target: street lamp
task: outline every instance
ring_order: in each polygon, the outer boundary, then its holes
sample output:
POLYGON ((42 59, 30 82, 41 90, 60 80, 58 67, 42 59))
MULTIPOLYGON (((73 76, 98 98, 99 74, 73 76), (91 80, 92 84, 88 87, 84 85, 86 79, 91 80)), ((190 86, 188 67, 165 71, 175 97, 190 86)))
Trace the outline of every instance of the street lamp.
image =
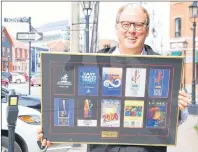
POLYGON ((195 90, 196 86, 195 73, 195 55, 196 49, 195 51, 195 46, 196 40, 195 42, 196 32, 196 19, 198 16, 198 4, 195 0, 189 7, 191 18, 193 18, 193 29, 192 27, 193 33, 193 63, 192 67, 193 65, 192 72, 192 104, 196 104, 196 99, 195 101, 196 95, 195 97, 196 92, 196 88, 195 90))
POLYGON ((93 2, 89 1, 84 1, 82 4, 83 10, 84 16, 85 14, 86 26, 86 53, 89 53, 89 18, 91 14, 93 6, 93 2))

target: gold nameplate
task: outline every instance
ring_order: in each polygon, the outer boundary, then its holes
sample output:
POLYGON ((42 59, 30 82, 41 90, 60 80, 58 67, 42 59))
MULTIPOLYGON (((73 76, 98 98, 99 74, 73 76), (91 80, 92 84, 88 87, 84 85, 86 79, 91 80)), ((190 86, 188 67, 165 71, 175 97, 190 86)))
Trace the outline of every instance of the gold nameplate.
POLYGON ((102 138, 118 138, 118 132, 116 131, 102 131, 101 134, 102 138))

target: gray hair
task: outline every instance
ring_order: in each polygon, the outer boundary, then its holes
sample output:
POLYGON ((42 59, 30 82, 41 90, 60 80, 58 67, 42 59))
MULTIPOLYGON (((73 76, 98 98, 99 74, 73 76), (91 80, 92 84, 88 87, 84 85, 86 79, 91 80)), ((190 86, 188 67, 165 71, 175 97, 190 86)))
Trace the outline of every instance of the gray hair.
POLYGON ((131 6, 135 8, 136 7, 138 7, 136 6, 140 7, 141 10, 145 13, 146 17, 146 25, 149 26, 150 22, 150 18, 147 10, 142 6, 137 4, 136 4, 131 3, 127 4, 121 7, 120 8, 117 13, 116 18, 116 26, 119 22, 121 13, 127 8, 131 6))

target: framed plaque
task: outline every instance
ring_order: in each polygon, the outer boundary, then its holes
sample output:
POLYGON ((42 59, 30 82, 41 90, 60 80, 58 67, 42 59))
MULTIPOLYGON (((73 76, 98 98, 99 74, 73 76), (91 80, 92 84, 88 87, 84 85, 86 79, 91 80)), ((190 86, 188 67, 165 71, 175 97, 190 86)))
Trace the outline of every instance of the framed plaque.
POLYGON ((177 136, 178 118, 178 93, 180 88, 183 66, 183 57, 159 56, 134 56, 124 55, 102 54, 83 54, 61 53, 41 53, 42 97, 42 125, 44 133, 44 137, 55 143, 65 142, 72 143, 105 144, 140 145, 175 145, 177 136))

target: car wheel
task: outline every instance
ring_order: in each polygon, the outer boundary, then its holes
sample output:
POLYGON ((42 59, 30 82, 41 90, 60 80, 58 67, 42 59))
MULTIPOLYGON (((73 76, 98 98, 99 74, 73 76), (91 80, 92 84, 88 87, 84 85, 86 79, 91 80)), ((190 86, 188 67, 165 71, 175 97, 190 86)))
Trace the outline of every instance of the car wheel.
MULTIPOLYGON (((1 145, 2 143, 1 148, 1 152, 8 152, 9 141, 8 137, 2 136, 2 140, 1 145)), ((22 152, 22 151, 20 147, 16 141, 14 143, 14 152, 22 152)))
POLYGON ((21 82, 20 78, 19 80, 18 78, 16 81, 17 84, 20 84, 21 82))

